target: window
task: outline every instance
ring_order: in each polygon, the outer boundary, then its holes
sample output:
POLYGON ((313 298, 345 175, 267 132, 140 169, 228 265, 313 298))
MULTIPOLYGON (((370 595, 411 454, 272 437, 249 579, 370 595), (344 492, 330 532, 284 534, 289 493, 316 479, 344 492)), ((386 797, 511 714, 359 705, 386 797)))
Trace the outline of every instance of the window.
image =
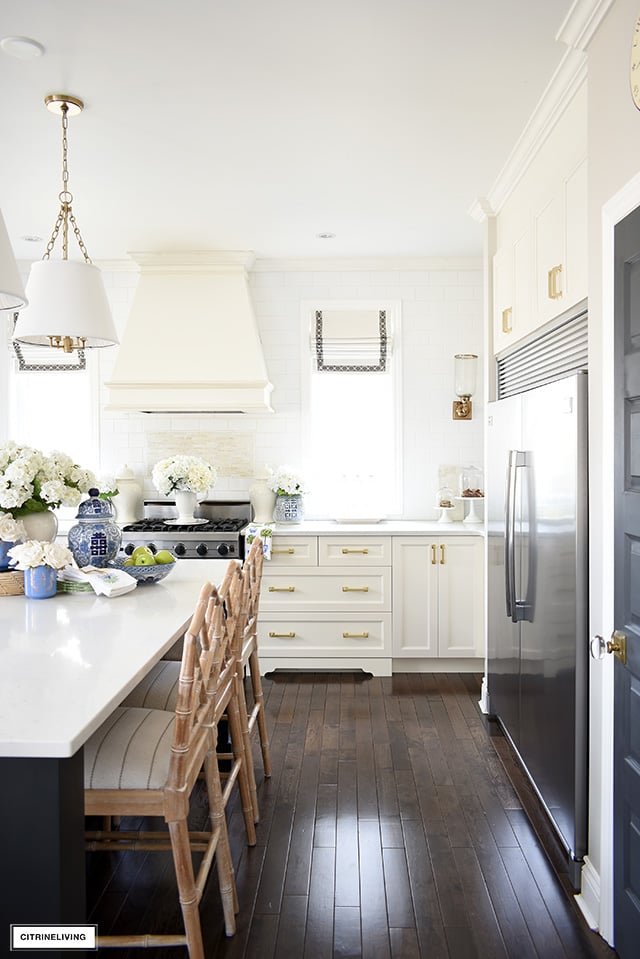
MULTIPOLYGON (((8 437, 18 443, 46 451, 59 450, 67 454, 84 467, 98 471, 98 432, 96 418, 94 359, 88 350, 85 370, 28 371, 20 369, 11 345, 8 367, 9 416, 8 421, 8 437)), ((22 351, 26 364, 77 363, 77 353, 70 357, 60 356, 59 351, 43 348, 23 346, 22 351)))
POLYGON ((398 356, 399 304, 334 303, 305 304, 303 314, 310 332, 309 353, 305 367, 309 372, 308 392, 307 455, 310 479, 309 513, 335 518, 376 518, 401 512, 401 469, 399 411, 400 384, 398 356))

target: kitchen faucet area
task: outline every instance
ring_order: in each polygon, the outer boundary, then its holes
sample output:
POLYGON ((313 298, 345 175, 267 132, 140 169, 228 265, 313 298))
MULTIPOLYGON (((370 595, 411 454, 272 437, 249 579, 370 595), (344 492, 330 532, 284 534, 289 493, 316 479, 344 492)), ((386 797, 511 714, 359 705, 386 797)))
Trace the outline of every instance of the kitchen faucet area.
POLYGON ((139 947, 185 959, 550 959, 635 959, 640 931, 640 750, 638 746, 640 477, 637 412, 640 407, 640 7, 631 0, 550 0, 459 4, 242 0, 186 3, 5 0, 0 25, 0 122, 6 145, 0 156, 0 688, 1 953, 57 956, 103 952, 129 959, 139 947))

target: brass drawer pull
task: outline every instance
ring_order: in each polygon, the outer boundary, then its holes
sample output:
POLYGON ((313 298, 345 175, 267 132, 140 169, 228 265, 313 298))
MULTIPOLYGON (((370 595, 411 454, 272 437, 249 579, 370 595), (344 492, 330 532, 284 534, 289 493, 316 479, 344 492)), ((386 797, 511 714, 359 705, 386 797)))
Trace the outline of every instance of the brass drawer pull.
POLYGON ((502 331, 505 335, 512 332, 512 308, 510 307, 502 311, 502 331))
POLYGON ((269 592, 295 592, 295 586, 278 587, 274 586, 269 586, 268 589, 269 592))
POLYGON ((431 544, 431 551, 432 555, 431 558, 431 562, 432 566, 437 564, 436 551, 436 546, 435 544, 431 544))
POLYGON ((366 586, 352 587, 343 585, 341 590, 344 592, 368 592, 370 587, 366 586))
POLYGON ((440 545, 441 555, 440 564, 443 565, 445 564, 445 546, 446 545, 442 544, 440 545))
POLYGON ((343 632, 343 638, 347 639, 352 638, 369 638, 369 632, 365 632, 359 633, 355 633, 343 632))
POLYGON ((286 554, 291 555, 295 553, 295 548, 290 547, 288 548, 273 548, 271 552, 274 554, 286 554))
POLYGON ((270 638, 296 638, 296 632, 280 633, 270 631, 268 634, 270 638))
POLYGON ((561 279, 562 271, 562 264, 558 264, 550 269, 548 272, 548 297, 551 299, 558 299, 562 297, 563 293, 559 280, 561 279))
POLYGON ((344 547, 346 548, 342 548, 342 554, 369 554, 369 548, 348 548, 344 547))

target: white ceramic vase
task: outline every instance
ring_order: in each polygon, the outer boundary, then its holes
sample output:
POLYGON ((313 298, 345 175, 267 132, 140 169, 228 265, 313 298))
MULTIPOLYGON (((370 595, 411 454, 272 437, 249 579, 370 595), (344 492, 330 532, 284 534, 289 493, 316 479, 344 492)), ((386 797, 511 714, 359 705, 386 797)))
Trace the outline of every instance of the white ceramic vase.
POLYGON ((276 495, 275 491, 271 490, 266 479, 256 479, 249 491, 250 500, 253 512, 253 522, 261 524, 270 524, 273 520, 273 516, 276 499, 276 495))
POLYGON ((178 515, 177 522, 186 524, 193 523, 195 510, 197 505, 197 498, 196 493, 191 491, 175 490, 174 495, 175 500, 178 511, 178 515))
POLYGON ((43 542, 53 542, 56 538, 58 527, 58 522, 56 514, 51 510, 46 510, 38 512, 28 513, 19 517, 25 528, 28 540, 37 540, 43 542))

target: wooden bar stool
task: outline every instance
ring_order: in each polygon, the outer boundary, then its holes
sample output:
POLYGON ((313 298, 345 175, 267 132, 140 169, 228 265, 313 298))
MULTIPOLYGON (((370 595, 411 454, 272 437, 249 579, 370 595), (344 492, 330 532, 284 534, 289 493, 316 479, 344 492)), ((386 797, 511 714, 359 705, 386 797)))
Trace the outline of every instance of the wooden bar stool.
POLYGON ((184 925, 184 934, 99 936, 97 946, 187 946, 190 959, 204 959, 199 905, 212 864, 216 862, 227 936, 233 935, 238 907, 216 751, 218 700, 229 683, 224 671, 230 655, 233 618, 229 616, 214 585, 205 583, 185 639, 179 678, 175 712, 137 707, 119 707, 85 744, 85 814, 95 816, 159 816, 167 823, 168 830, 148 832, 116 831, 87 833, 87 848, 91 850, 125 851, 131 848, 148 850, 171 849, 184 925), (187 822, 190 795, 204 765, 211 829, 207 832, 189 833, 187 822), (192 850, 204 853, 198 869, 194 876, 192 850))
MULTIPOLYGON (((229 637, 228 650, 215 694, 215 719, 218 724, 224 717, 228 724, 232 752, 217 752, 218 760, 229 760, 231 769, 224 774, 225 784, 223 794, 224 806, 228 804, 234 785, 238 783, 248 844, 256 845, 255 825, 259 817, 255 779, 248 729, 246 701, 239 662, 242 633, 244 629, 243 611, 244 575, 238 561, 232 560, 228 565, 223 582, 218 591, 226 612, 229 637)), ((122 705, 164 710, 175 708, 178 690, 179 664, 173 661, 161 661, 155 665, 133 691, 127 696, 122 705)))

